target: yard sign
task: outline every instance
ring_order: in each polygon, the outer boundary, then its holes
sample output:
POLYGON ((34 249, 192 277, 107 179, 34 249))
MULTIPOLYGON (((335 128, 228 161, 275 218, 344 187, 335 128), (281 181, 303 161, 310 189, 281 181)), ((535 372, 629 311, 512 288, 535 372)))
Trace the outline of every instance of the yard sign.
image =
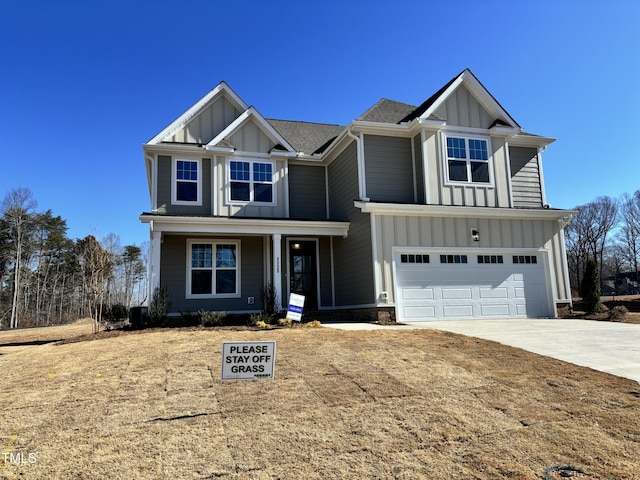
POLYGON ((286 318, 296 321, 301 321, 302 317, 303 308, 305 299, 305 296, 293 293, 291 293, 290 296, 289 304, 287 313, 286 318))
POLYGON ((256 342, 223 342, 222 349, 222 359, 221 380, 257 380, 274 379, 276 342, 272 341, 258 341, 256 342))

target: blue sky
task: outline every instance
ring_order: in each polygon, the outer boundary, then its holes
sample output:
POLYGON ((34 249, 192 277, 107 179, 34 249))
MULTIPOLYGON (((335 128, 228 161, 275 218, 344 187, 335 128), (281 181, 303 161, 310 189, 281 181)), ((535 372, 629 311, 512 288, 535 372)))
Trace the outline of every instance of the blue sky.
POLYGON ((123 245, 147 241, 148 229, 137 217, 150 206, 141 146, 222 80, 267 118, 346 124, 383 97, 418 105, 465 68, 469 68, 526 131, 558 139, 543 155, 547 200, 553 207, 571 208, 603 195, 614 197, 640 189, 640 155, 634 147, 640 133, 640 3, 635 0, 437 1, 316 0, 278 1, 136 1, 4 0, 0 5, 0 145, 0 198, 15 187, 30 187, 41 211, 48 209, 67 220, 70 238, 117 233, 123 245))

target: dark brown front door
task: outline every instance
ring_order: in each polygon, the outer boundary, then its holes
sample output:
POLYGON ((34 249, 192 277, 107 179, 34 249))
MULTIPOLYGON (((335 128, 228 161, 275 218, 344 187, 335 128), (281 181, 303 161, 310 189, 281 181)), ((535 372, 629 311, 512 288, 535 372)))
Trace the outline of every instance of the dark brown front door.
POLYGON ((290 291, 305 296, 304 309, 313 309, 317 308, 317 282, 316 259, 316 243, 311 241, 289 241, 290 261, 290 291))

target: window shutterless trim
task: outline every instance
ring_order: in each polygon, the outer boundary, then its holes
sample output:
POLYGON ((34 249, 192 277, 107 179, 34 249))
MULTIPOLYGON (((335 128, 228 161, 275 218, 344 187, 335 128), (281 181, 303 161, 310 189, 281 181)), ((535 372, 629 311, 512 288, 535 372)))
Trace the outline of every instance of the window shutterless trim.
POLYGON ((185 299, 230 298, 241 298, 241 241, 237 239, 188 239, 186 250, 186 284, 185 299), (195 294, 192 293, 192 271, 211 271, 211 293, 195 294), (235 292, 216 294, 216 271, 228 271, 232 270, 235 271, 235 292), (211 266, 207 266, 193 267, 192 260, 193 245, 206 245, 211 246, 211 266), (216 266, 216 257, 217 247, 222 245, 231 245, 235 246, 235 267, 221 266, 216 266))
POLYGON ((490 136, 471 135, 460 132, 455 132, 442 132, 440 137, 441 139, 441 151, 443 162, 444 184, 448 186, 466 186, 486 188, 494 187, 493 160, 493 154, 491 140, 490 136), (464 163, 467 180, 450 180, 450 161, 464 163), (472 164, 487 164, 489 182, 472 181, 473 171, 472 164), (464 153, 464 158, 458 158, 455 156, 449 156, 449 152, 448 139, 452 139, 463 140, 463 145, 458 145, 451 149, 459 154, 464 153), (477 142, 485 142, 486 146, 487 159, 472 158, 472 151, 478 153, 477 142))
POLYGON ((244 157, 227 157, 226 161, 225 190, 225 197, 228 205, 241 205, 254 204, 260 206, 277 206, 276 171, 276 162, 264 159, 255 159, 244 157), (232 199, 232 184, 239 186, 246 185, 248 189, 248 200, 236 199, 232 199), (271 202, 260 201, 256 200, 256 196, 259 195, 258 190, 262 189, 266 186, 270 186, 271 192, 271 202), (232 162, 235 164, 247 164, 249 170, 239 169, 234 170, 241 178, 232 179, 232 162), (271 169, 270 175, 272 180, 267 180, 269 173, 263 166, 270 165, 271 169))
POLYGON ((172 157, 171 172, 171 205, 179 205, 202 206, 202 182, 203 170, 202 159, 198 158, 184 158, 172 157), (192 183, 196 185, 196 194, 197 198, 193 201, 189 200, 178 200, 178 182, 188 183, 192 183), (178 178, 178 162, 187 162, 196 164, 196 180, 190 179, 178 178))

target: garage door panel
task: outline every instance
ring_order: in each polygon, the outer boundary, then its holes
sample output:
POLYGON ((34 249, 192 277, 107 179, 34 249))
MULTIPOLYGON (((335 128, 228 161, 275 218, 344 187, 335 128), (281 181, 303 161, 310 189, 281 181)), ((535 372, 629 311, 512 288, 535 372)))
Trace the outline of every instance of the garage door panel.
POLYGON ((494 288, 485 288, 481 287, 479 290, 479 295, 481 299, 492 299, 496 298, 505 299, 509 296, 508 288, 504 287, 494 288))
POLYGON ((402 291, 402 295, 403 299, 408 300, 429 300, 434 299, 434 292, 433 288, 404 288, 402 291))
POLYGON ((407 306, 404 310, 405 315, 405 319, 431 319, 436 318, 436 310, 434 306, 407 306))
MULTIPOLYGON (((397 305, 400 320, 418 321, 422 320, 490 318, 519 318, 549 316, 552 311, 544 265, 539 256, 537 263, 523 264, 513 263, 510 255, 503 254, 504 263, 477 263, 477 255, 468 255, 468 263, 464 264, 438 263, 441 251, 423 249, 420 254, 430 253, 433 264, 410 264, 398 262, 395 277, 397 305)), ((489 252, 493 256, 502 254, 495 251, 478 251, 484 255, 489 252)))
POLYGON ((473 318, 473 309, 472 305, 443 305, 443 313, 445 318, 473 318))
POLYGON ((441 297, 444 299, 472 299, 472 293, 471 288, 459 288, 441 287, 441 297))
POLYGON ((511 316, 510 311, 509 304, 495 304, 493 305, 481 305, 480 307, 482 316, 487 317, 507 317, 511 316))

